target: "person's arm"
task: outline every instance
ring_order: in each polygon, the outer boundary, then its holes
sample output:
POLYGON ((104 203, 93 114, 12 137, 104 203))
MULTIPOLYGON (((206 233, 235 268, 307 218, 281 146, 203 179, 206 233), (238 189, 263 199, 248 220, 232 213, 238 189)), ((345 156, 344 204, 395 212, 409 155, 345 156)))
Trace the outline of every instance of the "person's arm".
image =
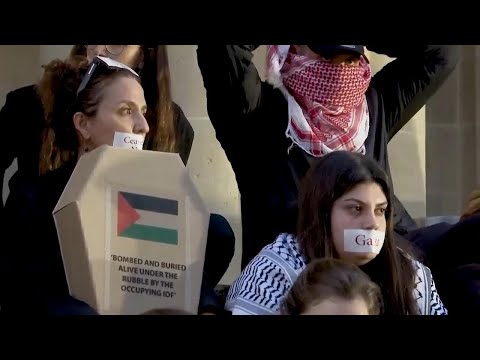
POLYGON ((261 255, 257 255, 242 272, 238 279, 232 285, 228 294, 225 309, 232 312, 232 315, 278 315, 280 312, 280 305, 286 292, 290 288, 291 284, 283 268, 266 256, 261 255))
POLYGON ((422 45, 398 46, 366 45, 367 49, 379 54, 383 54, 396 59, 382 68, 372 79, 371 86, 377 94, 379 99, 379 112, 384 111, 389 140, 421 109, 445 81, 455 68, 459 58, 459 45, 422 45))
POLYGON ((8 169, 17 155, 17 143, 19 139, 12 135, 18 132, 19 121, 22 121, 18 117, 18 107, 17 109, 18 102, 16 101, 14 92, 7 93, 7 95, 5 104, 0 111, 0 124, 5 135, 0 142, 0 164, 1 186, 2 191, 0 201, 0 214, 2 214, 4 206, 3 199, 3 185, 6 169, 8 169))
POLYGON ((254 111, 259 105, 261 97, 262 82, 253 61, 253 51, 259 45, 198 45, 197 52, 197 60, 203 79, 203 83, 206 91, 208 115, 216 132, 216 136, 229 158, 234 152, 235 145, 239 140, 239 129, 243 124, 244 116, 254 111))
POLYGON ((0 272, 2 287, 2 307, 16 311, 24 306, 26 312, 45 312, 51 302, 58 299, 58 294, 62 292, 62 287, 65 283, 63 265, 59 251, 57 234, 52 212, 53 205, 46 203, 44 198, 40 196, 41 192, 38 183, 25 184, 9 197, 5 209, 5 232, 0 243, 0 272), (28 279, 27 283, 20 279, 28 279))

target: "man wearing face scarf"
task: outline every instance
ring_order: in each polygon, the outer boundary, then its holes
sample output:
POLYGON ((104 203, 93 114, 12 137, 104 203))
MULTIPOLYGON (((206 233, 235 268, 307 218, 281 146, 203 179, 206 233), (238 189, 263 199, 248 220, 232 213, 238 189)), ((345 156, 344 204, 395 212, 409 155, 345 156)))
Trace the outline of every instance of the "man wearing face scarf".
MULTIPOLYGON (((297 215, 296 202, 299 184, 314 158, 339 150, 360 152, 374 159, 390 174, 387 149, 388 142, 426 103, 452 72, 458 60, 459 46, 445 45, 381 46, 377 45, 270 45, 267 56, 267 82, 262 82, 252 60, 254 51, 258 45, 199 45, 197 51, 198 61, 207 93, 207 109, 218 139, 225 151, 235 173, 241 197, 243 248, 242 269, 266 245, 282 232, 295 232, 297 215), (396 58, 373 77, 369 63, 364 53, 365 47, 374 52, 396 58)), ((405 237, 417 226, 396 197, 394 203, 395 233, 405 237)))

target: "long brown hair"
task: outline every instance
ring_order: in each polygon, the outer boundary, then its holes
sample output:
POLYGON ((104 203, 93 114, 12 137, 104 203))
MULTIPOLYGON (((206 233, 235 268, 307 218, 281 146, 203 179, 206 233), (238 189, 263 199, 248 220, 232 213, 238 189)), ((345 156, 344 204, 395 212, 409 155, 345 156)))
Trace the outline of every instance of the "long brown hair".
POLYGON ((348 300, 360 299, 366 302, 369 315, 376 315, 380 314, 382 301, 380 288, 361 270, 355 264, 350 264, 340 260, 331 258, 325 258, 312 261, 299 276, 291 288, 282 305, 282 314, 289 315, 299 315, 307 311, 309 307, 331 298, 338 298, 348 300))
POLYGON ((322 258, 338 258, 331 234, 331 221, 330 216, 334 202, 344 194, 360 183, 375 182, 381 187, 388 201, 388 205, 385 214, 387 224, 384 244, 378 256, 367 264, 361 267, 381 288, 384 301, 384 309, 386 314, 418 314, 416 303, 413 296, 415 284, 415 273, 412 261, 406 253, 399 249, 401 245, 394 236, 392 222, 393 206, 390 181, 387 175, 374 161, 363 155, 344 151, 336 151, 316 160, 312 165, 305 177, 300 191, 299 202, 299 216, 297 226, 298 239, 304 255, 310 260, 322 258))
POLYGON ((147 149, 152 150, 166 152, 178 152, 178 142, 176 136, 176 132, 177 118, 179 114, 176 114, 171 97, 171 87, 170 74, 167 49, 166 45, 142 45, 143 53, 143 63, 138 70, 141 78, 141 83, 144 91, 148 109, 146 117, 150 130, 145 139, 145 145, 147 149))

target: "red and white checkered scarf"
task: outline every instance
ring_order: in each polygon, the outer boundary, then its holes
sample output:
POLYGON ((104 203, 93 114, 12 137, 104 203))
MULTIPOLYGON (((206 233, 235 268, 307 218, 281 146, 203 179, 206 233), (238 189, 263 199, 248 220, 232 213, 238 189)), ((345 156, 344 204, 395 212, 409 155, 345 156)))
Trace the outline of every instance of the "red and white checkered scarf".
POLYGON ((363 56, 358 67, 342 64, 334 64, 321 60, 315 60, 290 52, 290 45, 270 45, 267 55, 267 80, 282 91, 288 101, 289 117, 289 122, 286 134, 295 143, 312 156, 319 157, 333 151, 344 150, 365 153, 365 141, 368 135, 369 127, 369 113, 365 94, 370 83, 371 77, 371 67, 363 56))

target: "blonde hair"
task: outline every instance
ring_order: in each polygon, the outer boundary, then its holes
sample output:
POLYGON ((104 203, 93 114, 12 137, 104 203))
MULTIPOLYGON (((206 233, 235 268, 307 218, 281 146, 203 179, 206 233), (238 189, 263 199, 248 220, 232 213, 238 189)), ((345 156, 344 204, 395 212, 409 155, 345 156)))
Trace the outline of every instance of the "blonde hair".
POLYGON ((467 206, 461 217, 461 220, 465 220, 467 218, 480 213, 480 190, 476 190, 471 193, 469 197, 467 206))

